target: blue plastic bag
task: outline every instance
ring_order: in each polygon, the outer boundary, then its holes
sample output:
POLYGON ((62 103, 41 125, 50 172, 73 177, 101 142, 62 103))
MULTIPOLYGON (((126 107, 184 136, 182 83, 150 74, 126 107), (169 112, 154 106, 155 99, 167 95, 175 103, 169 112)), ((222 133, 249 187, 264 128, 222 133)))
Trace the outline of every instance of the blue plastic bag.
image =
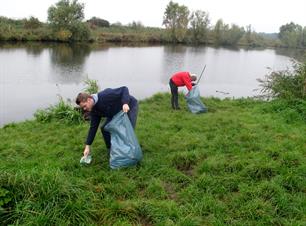
POLYGON ((202 102, 200 98, 200 93, 199 89, 197 85, 195 85, 188 93, 185 97, 186 101, 187 101, 187 105, 189 109, 192 113, 203 113, 207 112, 207 108, 206 107, 202 102))
POLYGON ((117 168, 129 166, 137 164, 142 158, 142 151, 139 144, 130 121, 126 113, 121 111, 115 115, 112 119, 104 128, 106 131, 110 132, 111 136, 110 160, 110 167, 113 169, 117 169, 117 168))

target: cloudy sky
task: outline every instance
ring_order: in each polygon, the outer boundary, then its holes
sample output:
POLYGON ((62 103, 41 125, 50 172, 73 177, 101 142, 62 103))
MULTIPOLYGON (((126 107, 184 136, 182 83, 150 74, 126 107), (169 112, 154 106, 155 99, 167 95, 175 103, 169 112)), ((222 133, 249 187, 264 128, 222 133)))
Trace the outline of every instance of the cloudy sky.
MULTIPOLYGON (((172 1, 188 7, 190 11, 199 10, 208 12, 212 25, 219 19, 223 19, 225 23, 230 24, 234 23, 244 27, 251 24, 253 29, 257 32, 266 32, 270 33, 279 31, 279 27, 291 21, 300 25, 306 26, 306 0, 228 0, 174 0, 172 1)), ((166 7, 170 0, 82 0, 77 1, 85 4, 85 19, 89 19, 94 16, 107 20, 111 23, 119 22, 126 24, 136 21, 140 21, 144 26, 162 27, 163 15, 166 7)), ((26 18, 32 16, 36 17, 40 20, 46 22, 47 18, 47 11, 50 6, 55 4, 59 0, 0 0, 0 16, 4 16, 15 19, 26 18)))

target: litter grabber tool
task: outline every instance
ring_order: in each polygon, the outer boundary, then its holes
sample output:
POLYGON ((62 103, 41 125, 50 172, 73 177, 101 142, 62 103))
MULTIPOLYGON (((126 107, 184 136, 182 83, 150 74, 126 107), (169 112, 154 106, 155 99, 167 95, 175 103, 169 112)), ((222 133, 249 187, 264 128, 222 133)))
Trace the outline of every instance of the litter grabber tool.
POLYGON ((203 69, 197 82, 196 83, 197 86, 199 82, 200 81, 203 74, 205 70, 206 66, 206 64, 203 69))

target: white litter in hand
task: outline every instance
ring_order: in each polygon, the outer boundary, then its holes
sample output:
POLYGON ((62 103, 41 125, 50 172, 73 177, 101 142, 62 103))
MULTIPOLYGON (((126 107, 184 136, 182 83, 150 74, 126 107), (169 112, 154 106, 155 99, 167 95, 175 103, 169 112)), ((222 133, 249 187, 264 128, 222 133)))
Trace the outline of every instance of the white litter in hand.
POLYGON ((83 164, 90 164, 92 160, 92 159, 91 155, 86 155, 88 156, 84 156, 80 159, 80 163, 83 164))

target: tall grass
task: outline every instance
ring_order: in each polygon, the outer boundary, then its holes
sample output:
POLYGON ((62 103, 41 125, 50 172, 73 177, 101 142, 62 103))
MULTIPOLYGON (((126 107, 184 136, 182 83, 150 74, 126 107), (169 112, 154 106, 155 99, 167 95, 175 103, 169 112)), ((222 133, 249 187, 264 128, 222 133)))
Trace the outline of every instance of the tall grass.
POLYGON ((89 94, 93 94, 98 93, 99 89, 98 81, 96 80, 91 79, 87 78, 84 81, 85 86, 84 91, 89 94))
POLYGON ((80 109, 76 109, 69 101, 65 101, 62 97, 59 97, 59 102, 56 104, 45 109, 41 110, 37 110, 34 115, 37 121, 42 122, 50 122, 51 120, 55 120, 60 121, 66 123, 80 123, 84 120, 83 119, 80 109))
MULTIPOLYGON (((35 119, 40 122, 43 123, 49 122, 53 120, 59 121, 70 124, 78 124, 84 121, 85 118, 85 120, 89 119, 89 115, 88 112, 84 112, 83 109, 74 106, 69 100, 65 101, 60 95, 59 98, 59 102, 56 104, 47 108, 48 109, 41 109, 36 111, 34 115, 35 119)), ((97 93, 99 90, 99 88, 97 80, 93 80, 88 78, 84 80, 84 82, 85 86, 84 91, 90 94, 97 93)))

